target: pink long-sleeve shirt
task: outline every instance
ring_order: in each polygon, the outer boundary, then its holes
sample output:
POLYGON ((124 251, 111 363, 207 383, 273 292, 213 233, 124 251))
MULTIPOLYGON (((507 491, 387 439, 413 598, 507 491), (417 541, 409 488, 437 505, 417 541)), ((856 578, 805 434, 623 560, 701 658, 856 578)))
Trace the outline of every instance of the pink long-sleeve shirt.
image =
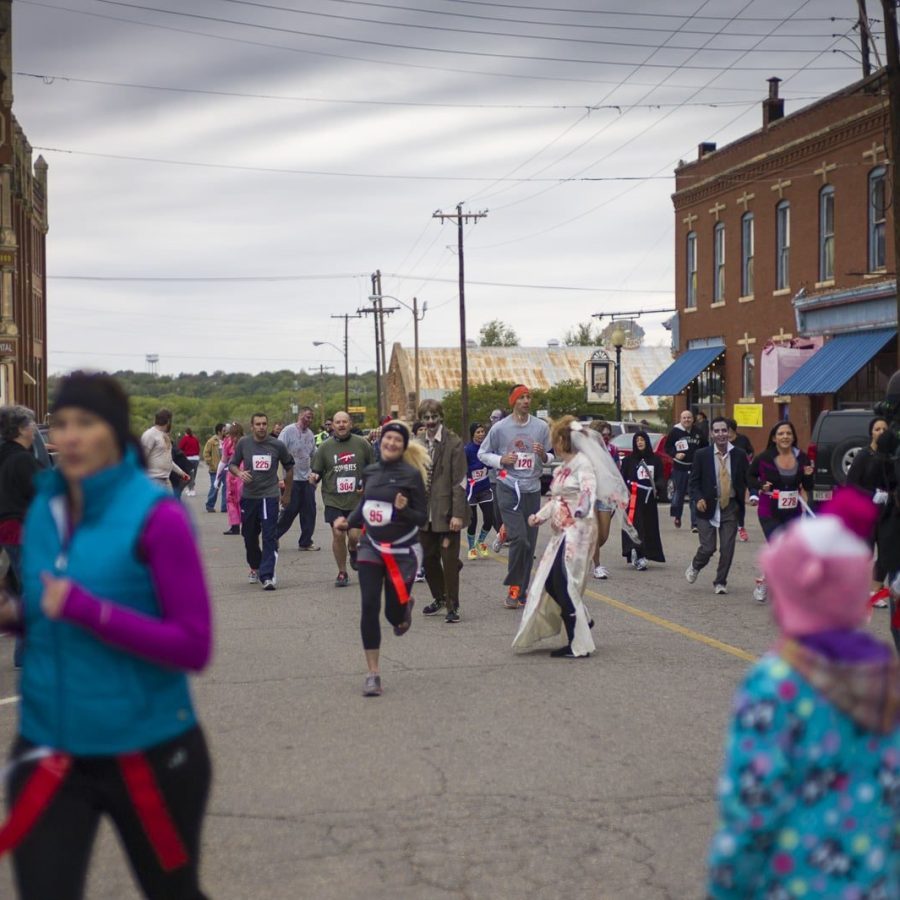
POLYGON ((95 596, 74 583, 68 591, 60 618, 84 627, 102 640, 156 663, 182 669, 200 671, 206 666, 211 656, 212 644, 211 607, 205 576, 193 532, 184 509, 175 499, 160 502, 152 511, 140 540, 140 547, 149 567, 156 590, 161 614, 160 619, 120 606, 114 601, 95 596))

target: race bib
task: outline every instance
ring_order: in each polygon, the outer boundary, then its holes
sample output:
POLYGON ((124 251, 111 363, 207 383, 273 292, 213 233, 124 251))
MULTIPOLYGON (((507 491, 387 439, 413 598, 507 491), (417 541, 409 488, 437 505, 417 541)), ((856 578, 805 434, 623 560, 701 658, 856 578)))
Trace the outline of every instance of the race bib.
POLYGON ((641 465, 637 471, 637 478, 640 480, 653 480, 653 474, 654 468, 653 466, 641 465))
POLYGON ((781 490, 778 495, 778 509, 796 509, 799 504, 799 491, 785 491, 781 490))
POLYGON ((345 494, 354 492, 356 489, 356 476, 341 476, 337 478, 336 485, 338 494, 345 494))
POLYGON ((518 452, 516 454, 516 461, 514 467, 517 471, 534 471, 534 454, 530 453, 518 452))
POLYGON ((687 452, 689 448, 689 442, 685 439, 681 439, 675 442, 675 446, 676 452, 687 452))
POLYGON ((479 481, 487 477, 487 468, 482 468, 471 471, 470 478, 473 482, 479 481))
POLYGON ((271 457, 267 454, 265 455, 252 455, 252 467, 253 471, 269 471, 271 468, 271 457))
POLYGON ((363 517, 366 523, 371 526, 377 526, 389 523, 392 519, 393 513, 393 505, 387 501, 371 500, 366 500, 363 505, 363 517))

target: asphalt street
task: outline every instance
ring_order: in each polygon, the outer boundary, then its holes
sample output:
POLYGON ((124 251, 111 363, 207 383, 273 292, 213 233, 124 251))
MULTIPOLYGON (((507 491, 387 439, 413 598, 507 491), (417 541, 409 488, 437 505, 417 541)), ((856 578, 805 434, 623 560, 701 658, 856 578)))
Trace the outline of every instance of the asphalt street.
MULTIPOLYGON (((591 581, 588 599, 596 624, 597 652, 587 660, 556 660, 547 655, 561 640, 522 655, 510 649, 519 614, 502 608, 503 557, 465 563, 459 625, 419 612, 429 599, 424 585, 417 585, 413 628, 399 639, 386 627, 382 651, 383 697, 361 697, 365 666, 360 641, 358 588, 336 589, 329 537, 321 520, 315 537, 327 544, 319 553, 297 552, 295 532, 283 538, 276 593, 248 583, 241 538, 223 535, 225 515, 204 513, 203 497, 184 498, 197 521, 214 601, 216 645, 213 665, 193 683, 196 701, 213 752, 215 780, 204 838, 203 880, 208 897, 229 900, 357 900, 493 900, 497 898, 678 900, 702 896, 705 854, 715 817, 714 792, 731 695, 751 659, 764 652, 775 636, 767 608, 752 601, 754 559, 763 539, 753 514, 748 515, 751 543, 738 545, 727 596, 713 595, 711 566, 690 587, 683 575, 697 542, 687 527, 677 532, 663 510, 663 540, 668 562, 638 573, 625 566, 615 523, 602 559, 612 569, 609 581, 591 581)), ((92 900, 125 900, 139 896, 111 831, 104 828, 95 853, 87 896, 92 900)), ((11 666, 12 641, 1 641, 0 744, 10 745, 16 728, 16 678, 11 666)), ((0 897, 13 897, 9 862, 0 862, 0 897)), ((887 614, 878 610, 871 626, 888 638, 887 614)))

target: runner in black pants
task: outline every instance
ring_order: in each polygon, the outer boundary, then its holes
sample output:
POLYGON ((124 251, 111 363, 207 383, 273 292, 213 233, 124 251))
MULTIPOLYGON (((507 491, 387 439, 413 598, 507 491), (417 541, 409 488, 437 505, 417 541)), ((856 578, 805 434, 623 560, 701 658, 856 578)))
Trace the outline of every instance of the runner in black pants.
POLYGON ((337 531, 365 527, 359 546, 357 559, 362 605, 360 627, 368 669, 363 691, 365 696, 379 696, 382 692, 379 664, 381 638, 380 617, 382 590, 385 598, 385 615, 399 637, 410 627, 413 601, 409 594, 422 554, 417 531, 428 520, 424 479, 427 451, 417 443, 410 444, 408 428, 402 423, 393 421, 382 427, 380 442, 380 461, 365 468, 363 472, 363 493, 358 505, 349 516, 336 519, 333 526, 337 531))

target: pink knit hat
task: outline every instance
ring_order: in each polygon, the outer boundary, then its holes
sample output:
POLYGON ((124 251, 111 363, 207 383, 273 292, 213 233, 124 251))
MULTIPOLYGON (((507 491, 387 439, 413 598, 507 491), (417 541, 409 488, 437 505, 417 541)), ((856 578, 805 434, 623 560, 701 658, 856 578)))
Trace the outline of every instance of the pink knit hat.
POLYGON ((855 629, 867 619, 873 554, 863 538, 872 532, 877 516, 876 507, 868 497, 853 489, 836 491, 833 501, 823 507, 817 518, 805 518, 785 527, 760 553, 760 564, 769 588, 774 618, 786 636, 796 637, 832 630, 855 629))

